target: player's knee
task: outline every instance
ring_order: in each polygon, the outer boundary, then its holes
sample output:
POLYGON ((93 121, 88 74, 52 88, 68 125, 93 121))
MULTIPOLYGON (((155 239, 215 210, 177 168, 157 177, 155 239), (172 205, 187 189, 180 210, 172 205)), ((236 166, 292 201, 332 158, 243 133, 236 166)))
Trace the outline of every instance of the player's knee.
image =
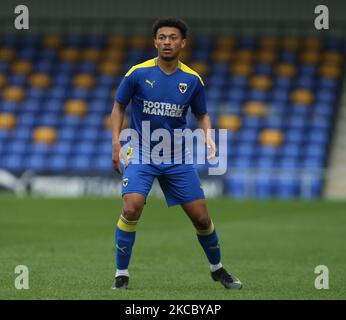
POLYGON ((198 230, 205 230, 209 228, 211 224, 211 220, 209 216, 201 216, 197 218, 195 222, 195 225, 198 230))
POLYGON ((126 219, 130 221, 134 221, 138 220, 142 210, 142 208, 139 204, 133 203, 129 203, 131 204, 126 204, 123 209, 123 215, 125 218, 126 219))

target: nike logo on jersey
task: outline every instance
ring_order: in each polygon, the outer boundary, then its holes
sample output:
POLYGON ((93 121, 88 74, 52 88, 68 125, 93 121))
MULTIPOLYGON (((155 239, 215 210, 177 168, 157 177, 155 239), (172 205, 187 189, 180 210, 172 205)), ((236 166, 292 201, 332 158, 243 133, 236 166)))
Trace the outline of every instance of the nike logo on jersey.
POLYGON ((145 82, 147 83, 153 88, 155 81, 155 80, 151 82, 152 81, 146 80, 145 82))

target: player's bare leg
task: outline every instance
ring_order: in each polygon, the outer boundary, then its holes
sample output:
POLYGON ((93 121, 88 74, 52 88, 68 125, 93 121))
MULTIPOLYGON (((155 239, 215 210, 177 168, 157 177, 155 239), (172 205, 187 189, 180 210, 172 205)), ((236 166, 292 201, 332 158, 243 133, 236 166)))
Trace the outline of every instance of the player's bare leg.
POLYGON ((141 215, 145 202, 145 198, 142 194, 134 193, 130 193, 123 196, 123 209, 116 228, 115 243, 116 241, 116 261, 117 269, 113 289, 127 289, 129 280, 128 266, 130 261, 133 246, 135 241, 136 225, 141 215))
POLYGON ((222 267, 221 258, 220 247, 217 234, 212 221, 209 216, 205 200, 204 199, 200 199, 182 205, 183 209, 190 219, 197 230, 197 237, 209 261, 210 265, 211 275, 214 281, 219 281, 228 289, 238 289, 242 288, 242 284, 236 277, 231 275, 222 267))

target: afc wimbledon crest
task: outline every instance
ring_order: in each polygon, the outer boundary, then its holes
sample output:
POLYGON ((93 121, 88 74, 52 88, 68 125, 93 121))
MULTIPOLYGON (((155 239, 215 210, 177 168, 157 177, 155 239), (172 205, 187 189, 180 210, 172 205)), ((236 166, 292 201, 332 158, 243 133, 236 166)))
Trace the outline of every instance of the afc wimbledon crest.
POLYGON ((128 184, 128 178, 124 178, 123 181, 123 185, 125 188, 128 184))
POLYGON ((181 93, 185 93, 187 89, 187 84, 185 83, 179 83, 179 89, 181 93))

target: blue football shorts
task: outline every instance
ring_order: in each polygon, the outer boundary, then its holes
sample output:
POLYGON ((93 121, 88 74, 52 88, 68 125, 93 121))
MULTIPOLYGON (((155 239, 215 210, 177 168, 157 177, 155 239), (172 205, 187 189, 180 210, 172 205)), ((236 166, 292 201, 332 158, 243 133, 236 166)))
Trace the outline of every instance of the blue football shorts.
POLYGON ((130 162, 127 168, 122 167, 123 171, 122 182, 122 196, 129 193, 136 193, 143 194, 146 199, 152 187, 155 178, 157 178, 166 200, 168 206, 188 203, 192 201, 205 198, 204 194, 198 174, 193 164, 173 164, 167 165, 163 164, 159 165, 149 164, 135 164, 130 162))

